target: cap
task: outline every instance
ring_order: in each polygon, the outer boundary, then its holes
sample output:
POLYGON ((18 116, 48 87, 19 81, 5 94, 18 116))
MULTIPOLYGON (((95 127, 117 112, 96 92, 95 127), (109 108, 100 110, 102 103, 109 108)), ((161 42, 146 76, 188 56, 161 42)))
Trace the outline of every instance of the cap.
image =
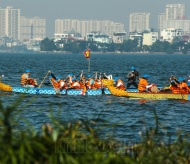
POLYGON ((131 70, 135 70, 135 66, 134 68, 132 65, 131 70))
POLYGON ((28 69, 24 72, 29 73, 31 72, 30 69, 28 69))
POLYGON ((143 78, 149 78, 151 77, 147 74, 144 74, 143 78))
POLYGON ((116 77, 115 76, 114 81, 118 81, 118 79, 120 78, 116 77))
POLYGON ((185 80, 185 79, 181 77, 177 80, 180 82, 185 80))

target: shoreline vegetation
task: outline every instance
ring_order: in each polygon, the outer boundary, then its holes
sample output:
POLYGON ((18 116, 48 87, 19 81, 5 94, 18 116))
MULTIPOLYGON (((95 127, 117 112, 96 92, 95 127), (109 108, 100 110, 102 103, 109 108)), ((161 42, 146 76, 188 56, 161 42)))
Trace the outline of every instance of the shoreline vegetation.
POLYGON ((100 129, 96 131, 96 122, 90 120, 88 121, 80 120, 76 122, 68 123, 63 122, 59 117, 59 113, 54 113, 50 106, 50 116, 49 114, 50 121, 46 123, 37 131, 35 130, 33 125, 23 116, 23 112, 26 112, 34 99, 26 103, 23 102, 24 96, 20 96, 14 103, 4 107, 2 102, 0 102, 0 125, 1 129, 0 138, 1 142, 0 151, 0 157, 1 163, 15 163, 13 164, 22 163, 36 163, 34 164, 43 163, 49 164, 56 163, 67 163, 71 164, 84 163, 140 163, 183 163, 190 163, 190 135, 182 132, 177 133, 175 142, 170 139, 174 136, 169 136, 167 142, 164 138, 164 134, 160 128, 158 117, 155 110, 151 109, 154 116, 155 122, 155 127, 146 127, 145 131, 141 133, 141 140, 137 143, 130 145, 121 142, 111 137, 103 138, 103 139, 97 134, 101 134, 100 129), (24 128, 20 123, 25 124, 24 128))

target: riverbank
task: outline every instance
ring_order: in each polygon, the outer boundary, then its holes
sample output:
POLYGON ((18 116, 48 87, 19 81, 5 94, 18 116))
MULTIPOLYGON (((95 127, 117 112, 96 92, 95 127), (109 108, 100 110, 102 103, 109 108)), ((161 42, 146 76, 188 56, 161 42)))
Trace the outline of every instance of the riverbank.
MULTIPOLYGON (((91 52, 92 56, 94 54, 102 54, 106 55, 107 54, 122 55, 140 54, 145 55, 149 54, 152 55, 164 55, 167 53, 163 52, 91 52)), ((70 55, 74 54, 70 52, 56 51, 48 51, 32 52, 20 52, 4 51, 0 50, 0 54, 7 54, 5 53, 10 54, 64 54, 62 55, 67 54, 72 54, 70 55)), ((173 53, 175 54, 170 54, 173 55, 184 55, 181 53, 173 53)), ((78 54, 83 54, 81 53, 80 53, 78 54)))

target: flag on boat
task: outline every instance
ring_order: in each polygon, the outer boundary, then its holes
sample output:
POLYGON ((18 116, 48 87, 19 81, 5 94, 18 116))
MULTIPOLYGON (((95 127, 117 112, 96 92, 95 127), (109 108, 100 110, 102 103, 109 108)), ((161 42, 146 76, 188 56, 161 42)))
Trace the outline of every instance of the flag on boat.
POLYGON ((86 59, 90 59, 90 49, 87 49, 84 53, 84 55, 86 59))

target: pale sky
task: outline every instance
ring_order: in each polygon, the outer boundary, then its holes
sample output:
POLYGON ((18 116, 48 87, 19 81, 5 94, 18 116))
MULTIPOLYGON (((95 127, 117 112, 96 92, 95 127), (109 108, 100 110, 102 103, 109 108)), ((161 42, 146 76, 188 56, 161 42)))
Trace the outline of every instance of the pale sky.
POLYGON ((150 28, 157 28, 157 17, 158 13, 165 13, 165 8, 166 4, 185 4, 186 8, 186 15, 190 20, 190 0, 0 0, 0 8, 4 8, 8 6, 12 6, 21 10, 21 16, 25 16, 29 18, 32 17, 37 17, 35 16, 46 18, 46 23, 47 29, 46 34, 49 38, 53 37, 55 26, 55 19, 79 19, 79 20, 83 19, 87 20, 91 19, 102 20, 109 20, 120 23, 124 23, 126 32, 128 32, 129 28, 129 17, 130 13, 135 12, 150 12, 150 28))

